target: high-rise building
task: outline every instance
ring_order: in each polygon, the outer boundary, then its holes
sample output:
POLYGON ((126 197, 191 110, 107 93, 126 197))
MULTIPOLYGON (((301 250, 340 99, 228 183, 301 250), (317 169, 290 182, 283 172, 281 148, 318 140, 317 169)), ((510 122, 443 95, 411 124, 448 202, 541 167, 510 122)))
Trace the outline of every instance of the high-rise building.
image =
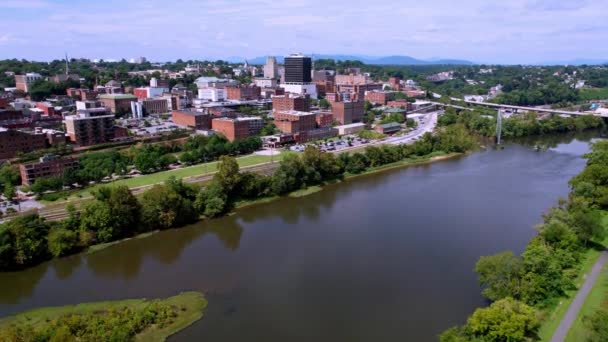
POLYGON ((312 81, 312 77, 311 73, 312 67, 312 58, 304 56, 300 54, 292 54, 292 55, 285 57, 284 70, 284 76, 283 74, 284 82, 280 85, 287 92, 303 95, 307 94, 312 98, 317 98, 317 94, 316 85, 312 81))
POLYGON ((311 72, 312 70, 312 58, 304 56, 300 54, 293 54, 285 58, 285 83, 308 83, 312 82, 311 72))
POLYGON ((271 79, 278 79, 279 77, 278 69, 278 65, 275 57, 271 56, 270 55, 267 59, 266 63, 264 66, 264 78, 271 79))

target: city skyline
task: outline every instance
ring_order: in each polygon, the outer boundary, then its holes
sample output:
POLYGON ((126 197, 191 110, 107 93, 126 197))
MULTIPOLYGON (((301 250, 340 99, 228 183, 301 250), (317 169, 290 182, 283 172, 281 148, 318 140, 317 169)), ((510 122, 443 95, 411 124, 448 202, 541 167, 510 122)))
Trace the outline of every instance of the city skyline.
POLYGON ((0 59, 21 58, 36 60, 61 59, 67 50, 71 57, 117 59, 144 56, 153 61, 184 59, 228 59, 234 56, 249 58, 270 55, 284 56, 292 52, 370 56, 402 55, 422 59, 444 58, 468 60, 479 63, 527 64, 580 59, 607 60, 608 48, 597 39, 608 34, 608 24, 604 23, 605 4, 587 1, 520 0, 497 4, 474 0, 466 0, 455 4, 446 0, 439 0, 429 3, 389 0, 381 3, 341 4, 334 1, 312 1, 294 0, 282 3, 263 0, 230 1, 226 0, 204 1, 180 0, 168 7, 165 1, 133 1, 126 3, 114 0, 99 3, 87 1, 39 0, 21 1, 8 0, 0 2, 0 59))

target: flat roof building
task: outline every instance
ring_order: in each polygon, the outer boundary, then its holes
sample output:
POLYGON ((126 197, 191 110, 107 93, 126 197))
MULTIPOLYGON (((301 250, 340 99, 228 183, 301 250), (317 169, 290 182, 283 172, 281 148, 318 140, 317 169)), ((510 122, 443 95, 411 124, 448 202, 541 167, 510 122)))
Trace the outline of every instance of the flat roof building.
POLYGON ((316 113, 297 111, 290 110, 292 111, 278 111, 274 113, 274 122, 276 126, 281 132, 286 133, 295 133, 312 130, 316 128, 316 113))
POLYGON ((247 121, 239 120, 236 118, 216 118, 212 120, 212 129, 225 136, 228 140, 232 142, 236 140, 243 139, 249 137, 249 124, 247 121))
POLYGON ((106 108, 90 108, 92 109, 81 110, 75 115, 66 116, 65 122, 67 133, 71 141, 81 146, 85 146, 106 143, 111 141, 114 137, 114 114, 108 114, 106 108))
POLYGON ((24 75, 15 75, 16 88, 25 92, 29 92, 30 88, 29 88, 32 83, 43 78, 42 77, 41 75, 37 73, 27 73, 24 75))
POLYGON ((336 102, 332 103, 332 110, 333 118, 342 125, 360 121, 362 120, 364 113, 364 101, 348 101, 346 102, 336 102))
POLYGON ((212 115, 205 113, 193 111, 183 110, 177 110, 172 112, 172 116, 173 122, 177 125, 189 127, 199 130, 208 130, 212 128, 212 115))
POLYGON ((71 169, 77 167, 79 164, 79 159, 70 157, 63 158, 53 155, 46 155, 41 157, 39 161, 22 164, 19 164, 20 173, 21 175, 22 185, 29 186, 33 184, 37 179, 55 176, 62 176, 67 169, 71 169))
POLYGON ((46 148, 47 146, 47 139, 45 134, 36 134, 38 133, 9 129, 0 127, 0 160, 9 159, 15 157, 20 152, 25 153, 46 148))
POLYGON ((105 94, 99 95, 99 100, 103 106, 109 108, 111 112, 115 114, 120 113, 124 114, 129 112, 131 108, 131 101, 137 101, 137 97, 133 95, 129 94, 120 94, 114 93, 112 94, 105 94))
POLYGON ((305 95, 285 94, 286 95, 272 96, 273 110, 274 112, 281 111, 289 111, 293 110, 297 111, 310 112, 310 97, 305 95))

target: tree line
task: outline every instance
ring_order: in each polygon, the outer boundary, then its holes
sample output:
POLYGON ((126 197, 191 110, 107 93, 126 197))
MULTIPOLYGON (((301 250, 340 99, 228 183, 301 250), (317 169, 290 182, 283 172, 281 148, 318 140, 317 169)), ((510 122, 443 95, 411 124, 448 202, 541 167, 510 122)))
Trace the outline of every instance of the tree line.
POLYGON ((100 310, 88 313, 66 314, 52 319, 48 319, 44 322, 13 324, 4 327, 0 333, 0 340, 8 342, 35 341, 45 342, 72 341, 134 341, 137 334, 154 327, 161 329, 175 322, 180 315, 184 315, 185 308, 173 306, 159 301, 154 301, 142 307, 125 307, 107 310, 100 310))
MULTIPOLYGON (((530 112, 522 114, 517 114, 507 118, 502 118, 502 137, 509 138, 570 132, 575 131, 583 131, 589 129, 597 129, 605 127, 604 120, 600 117, 589 115, 583 115, 572 117, 564 117, 557 115, 551 115, 546 118, 540 119, 538 114, 534 112, 530 112)), ((492 137, 496 135, 496 111, 489 109, 457 110, 453 108, 447 108, 444 114, 439 117, 438 122, 438 126, 445 126, 457 123, 465 125, 470 131, 485 137, 492 137)))
MULTIPOLYGON (((69 218, 58 222, 48 222, 35 213, 20 217, 0 225, 0 270, 12 270, 28 267, 53 257, 58 257, 75 253, 95 244, 114 241, 150 231, 179 227, 195 222, 201 218, 214 218, 229 212, 241 201, 254 200, 265 197, 284 195, 297 190, 339 179, 351 174, 358 174, 374 168, 404 160, 419 160, 435 154, 464 152, 473 148, 476 142, 463 125, 457 124, 440 129, 436 136, 428 133, 413 145, 385 146, 369 146, 362 152, 336 155, 322 152, 316 147, 307 147, 302 155, 292 154, 285 157, 273 175, 268 176, 249 172, 241 172, 235 157, 222 156, 216 173, 211 181, 203 187, 184 183, 180 180, 172 178, 145 191, 140 198, 136 198, 126 186, 106 186, 92 192, 94 199, 86 204, 78 211, 72 205, 67 208, 69 218)), ((113 172, 122 165, 118 159, 99 166, 113 172)))
MULTIPOLYGON (((606 236, 606 228, 602 221, 608 206, 607 195, 608 187, 608 141, 598 141, 592 145, 590 153, 586 154, 587 164, 584 170, 570 181, 571 190, 567 199, 560 200, 559 204, 543 215, 543 222, 536 227, 537 233, 529 242, 524 252, 518 256, 509 251, 479 258, 475 267, 484 296, 493 302, 489 307, 477 309, 463 326, 451 328, 440 336, 441 342, 486 341, 523 341, 536 339, 543 312, 549 310, 571 290, 576 290, 575 280, 579 276, 586 252, 591 248, 604 249, 601 243, 606 236)), ((606 340, 606 328, 597 323, 608 323, 607 314, 604 312, 589 318, 591 328, 603 337, 596 340, 606 340)))
MULTIPOLYGON (((42 178, 37 179, 29 189, 35 193, 40 195, 48 191, 60 190, 64 187, 70 187, 76 184, 85 185, 93 182, 97 183, 108 177, 115 175, 125 176, 132 167, 144 174, 148 174, 167 170, 171 164, 180 162, 186 165, 213 161, 224 155, 229 155, 233 156, 251 153, 261 148, 262 142, 257 136, 231 142, 221 135, 214 135, 210 137, 199 135, 191 136, 183 145, 175 143, 169 144, 152 144, 139 147, 133 147, 125 151, 119 151, 113 150, 109 151, 89 152, 79 156, 79 165, 75 168, 66 170, 62 175, 42 178), (175 156, 179 153, 179 158, 175 156)), ((57 196, 46 196, 53 198, 57 196)))

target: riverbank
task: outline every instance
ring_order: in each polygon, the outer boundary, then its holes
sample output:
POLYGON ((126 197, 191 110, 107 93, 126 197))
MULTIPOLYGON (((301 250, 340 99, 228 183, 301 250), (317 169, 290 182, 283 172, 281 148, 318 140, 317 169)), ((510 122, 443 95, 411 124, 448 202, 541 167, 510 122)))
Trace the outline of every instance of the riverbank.
MULTIPOLYGON (((239 209, 272 202, 285 197, 298 198, 307 196, 324 190, 325 186, 357 178, 362 176, 375 174, 395 169, 412 166, 423 165, 455 158, 463 156, 463 153, 451 153, 447 154, 439 153, 435 153, 430 156, 412 159, 408 159, 393 163, 373 168, 359 174, 347 174, 343 180, 335 180, 322 185, 312 186, 292 192, 284 196, 274 196, 245 201, 240 201, 235 204, 232 214, 239 209)), ((135 236, 107 243, 90 246, 85 252, 87 254, 92 254, 110 247, 130 240, 145 238, 160 232, 158 230, 144 233, 135 236)), ((201 217, 200 221, 208 219, 201 217)))
MULTIPOLYGON (((587 276, 595 263, 601 255, 601 249, 588 249, 582 258, 583 260, 580 270, 574 282, 576 289, 567 292, 566 296, 553 306, 544 310, 543 313, 543 321, 539 329, 539 336, 542 341, 550 341, 552 336, 562 320, 575 297, 579 289, 583 284, 587 276)), ((608 215, 604 215, 604 226, 608 228, 608 215)), ((604 247, 608 245, 608 238, 603 243, 604 247)), ((576 319, 580 322, 580 317, 576 319)))
POLYGON ((588 326, 586 320, 597 311, 601 310, 605 311, 608 310, 608 265, 605 265, 601 271, 589 295, 585 301, 566 337, 566 342, 575 342, 588 340, 589 336, 588 326))
MULTIPOLYGON (((412 166, 423 165, 446 160, 451 159, 465 155, 465 153, 439 153, 435 152, 428 156, 408 159, 372 168, 357 174, 351 174, 347 173, 342 180, 334 180, 321 185, 312 186, 292 192, 286 195, 286 197, 298 198, 313 194, 323 190, 325 186, 342 182, 363 176, 375 174, 395 169, 412 166)), ((250 200, 240 201, 235 204, 235 210, 247 207, 271 202, 282 198, 282 196, 273 196, 250 200)))
MULTIPOLYGON (((59 334, 66 334, 65 326, 70 323, 63 320, 74 321, 74 317, 79 317, 86 321, 95 321, 96 324, 125 310, 130 316, 135 316, 139 313, 144 312, 148 315, 156 313, 156 310, 169 308, 170 312, 169 317, 157 320, 155 324, 151 324, 153 318, 147 317, 143 322, 144 327, 128 340, 136 341, 164 341, 170 336, 182 330, 203 317, 203 312, 208 303, 201 293, 195 292, 184 292, 172 297, 161 299, 133 299, 114 301, 87 303, 68 306, 39 308, 31 310, 9 317, 0 319, 0 331, 10 334, 13 328, 22 329, 20 333, 26 334, 29 329, 34 333, 55 329, 53 336, 57 338, 59 334), (152 311, 145 311, 152 307, 152 311)), ((123 321, 117 320, 111 322, 116 329, 127 329, 132 327, 121 327, 120 324, 127 324, 123 321)), ((70 329, 69 334, 90 333, 82 331, 74 331, 70 329)), ((108 333, 106 330, 97 333, 108 333)))

